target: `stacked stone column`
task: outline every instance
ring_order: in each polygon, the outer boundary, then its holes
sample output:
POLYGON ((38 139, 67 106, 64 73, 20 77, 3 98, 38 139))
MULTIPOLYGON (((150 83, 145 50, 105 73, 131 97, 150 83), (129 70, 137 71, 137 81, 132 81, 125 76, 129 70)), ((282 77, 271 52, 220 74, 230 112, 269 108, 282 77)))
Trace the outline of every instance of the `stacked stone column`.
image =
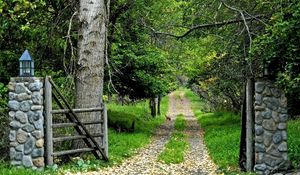
POLYGON ((279 170, 283 170, 287 169, 288 165, 287 140, 287 122, 288 118, 287 109, 287 100, 284 93, 277 88, 270 82, 262 80, 255 83, 255 102, 254 106, 255 110, 255 164, 254 169, 256 173, 261 174, 269 174, 279 170))
POLYGON ((9 114, 10 120, 10 132, 9 136, 10 144, 10 157, 12 165, 36 168, 44 167, 44 131, 43 102, 43 79, 34 77, 18 77, 16 78, 11 78, 9 85, 9 99, 8 106, 10 110, 9 114))

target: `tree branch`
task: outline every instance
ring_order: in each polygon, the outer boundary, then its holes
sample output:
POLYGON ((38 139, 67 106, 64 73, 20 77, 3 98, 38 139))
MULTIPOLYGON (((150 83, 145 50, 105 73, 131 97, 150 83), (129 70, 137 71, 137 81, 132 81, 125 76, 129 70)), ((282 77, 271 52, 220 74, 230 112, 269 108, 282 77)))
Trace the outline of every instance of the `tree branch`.
POLYGON ((243 22, 244 23, 246 21, 256 20, 266 17, 263 15, 258 15, 256 16, 250 17, 242 19, 228 20, 229 21, 218 22, 210 24, 203 24, 195 26, 191 28, 183 34, 181 35, 177 35, 165 32, 159 32, 155 31, 153 28, 149 28, 153 31, 154 34, 159 35, 164 35, 172 37, 179 39, 186 37, 188 35, 195 30, 205 28, 220 27, 226 25, 239 23, 243 22))
POLYGON ((65 72, 69 74, 73 75, 75 74, 74 65, 75 60, 74 53, 74 49, 71 37, 71 32, 73 19, 78 12, 77 9, 72 15, 70 19, 68 27, 67 36, 65 36, 66 38, 66 44, 64 48, 64 52, 63 65, 65 69, 65 72), (69 72, 67 68, 65 58, 66 60, 66 56, 68 44, 69 43, 71 51, 71 56, 69 66, 69 72))

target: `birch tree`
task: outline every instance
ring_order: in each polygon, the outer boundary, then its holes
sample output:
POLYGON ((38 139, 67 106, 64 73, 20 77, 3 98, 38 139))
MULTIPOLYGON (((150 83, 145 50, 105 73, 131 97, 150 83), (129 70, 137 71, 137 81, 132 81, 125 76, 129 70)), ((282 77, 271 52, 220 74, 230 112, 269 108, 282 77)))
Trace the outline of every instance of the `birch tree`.
MULTIPOLYGON (((106 8, 104 0, 80 0, 79 18, 80 24, 78 43, 78 59, 76 73, 76 97, 75 104, 76 108, 100 107, 102 101, 103 87, 104 68, 105 52, 106 28, 106 8)), ((100 115, 93 113, 89 113, 85 114, 79 114, 80 120, 85 122, 90 121, 100 120, 100 115)), ((88 127, 88 128, 91 133, 99 133, 100 128, 96 125, 92 125, 88 127)), ((74 145, 78 147, 82 146, 82 142, 78 142, 74 145)))

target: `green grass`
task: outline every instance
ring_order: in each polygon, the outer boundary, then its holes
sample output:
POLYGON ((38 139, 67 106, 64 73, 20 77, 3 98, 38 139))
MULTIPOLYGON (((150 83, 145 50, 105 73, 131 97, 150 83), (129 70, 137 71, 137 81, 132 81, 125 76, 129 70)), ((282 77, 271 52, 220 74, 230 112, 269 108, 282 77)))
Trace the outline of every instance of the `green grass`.
POLYGON ((109 146, 109 162, 100 161, 95 159, 91 154, 86 154, 84 159, 78 158, 73 158, 72 161, 67 164, 45 168, 45 171, 36 171, 22 168, 18 168, 11 166, 6 163, 0 163, 0 175, 12 175, 16 174, 20 175, 51 174, 64 174, 70 171, 72 172, 96 170, 102 167, 114 165, 119 164, 123 160, 135 154, 137 150, 149 143, 152 135, 155 130, 155 128, 162 124, 165 120, 164 114, 166 114, 168 107, 168 98, 164 97, 161 103, 161 107, 162 115, 155 118, 152 117, 151 118, 147 101, 142 102, 132 105, 125 105, 123 106, 111 103, 107 105, 109 110, 108 115, 109 120, 126 122, 130 121, 135 120, 135 131, 131 133, 121 132, 122 133, 117 132, 113 129, 109 128, 108 136, 109 146))
POLYGON ((186 136, 181 132, 174 132, 171 137, 169 141, 165 146, 165 148, 163 152, 158 156, 158 160, 159 160, 167 164, 171 164, 171 163, 175 164, 180 163, 184 161, 184 153, 187 147, 187 145, 186 136))
POLYGON ((239 116, 235 115, 231 113, 223 112, 217 113, 210 113, 197 115, 198 120, 205 132, 204 139, 206 145, 207 145, 210 155, 215 163, 219 166, 220 169, 228 171, 237 171, 238 169, 239 146, 240 136, 240 127, 239 116))
POLYGON ((177 131, 183 131, 185 129, 186 125, 186 120, 185 120, 183 115, 181 114, 177 116, 175 121, 174 126, 177 131))
POLYGON ((300 119, 296 119, 298 120, 292 120, 288 122, 288 150, 289 158, 292 164, 295 168, 299 168, 300 166, 300 139, 299 135, 300 131, 300 119))
POLYGON ((45 168, 45 170, 37 170, 27 169, 22 167, 18 167, 18 168, 14 166, 10 165, 6 162, 0 162, 0 175, 44 175, 59 174, 59 172, 53 168, 45 168))
POLYGON ((184 155, 186 148, 187 150, 188 145, 187 141, 187 137, 183 132, 186 126, 186 122, 183 115, 178 115, 175 121, 175 131, 173 132, 169 141, 165 146, 165 147, 162 153, 158 156, 158 160, 163 162, 167 164, 172 164, 170 163, 176 164, 180 163, 184 161, 184 155))

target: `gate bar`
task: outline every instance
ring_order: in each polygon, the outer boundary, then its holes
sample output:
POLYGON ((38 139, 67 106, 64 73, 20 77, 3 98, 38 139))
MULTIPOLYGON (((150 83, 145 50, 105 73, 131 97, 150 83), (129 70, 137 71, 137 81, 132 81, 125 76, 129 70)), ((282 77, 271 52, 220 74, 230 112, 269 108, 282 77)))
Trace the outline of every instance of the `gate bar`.
MULTIPOLYGON (((58 123, 52 124, 53 129, 54 128, 58 128, 71 127, 78 125, 78 122, 73 122, 71 123, 58 123)), ((102 124, 103 122, 101 119, 100 121, 88 122, 82 122, 83 125, 91 125, 98 124, 102 124)))
MULTIPOLYGON (((97 107, 95 108, 87 108, 77 109, 73 109, 73 112, 77 113, 90 112, 96 112, 101 111, 104 109, 102 108, 97 107)), ((53 114, 63 114, 72 112, 68 109, 60 109, 58 110, 52 110, 51 114, 52 113, 53 114)))

